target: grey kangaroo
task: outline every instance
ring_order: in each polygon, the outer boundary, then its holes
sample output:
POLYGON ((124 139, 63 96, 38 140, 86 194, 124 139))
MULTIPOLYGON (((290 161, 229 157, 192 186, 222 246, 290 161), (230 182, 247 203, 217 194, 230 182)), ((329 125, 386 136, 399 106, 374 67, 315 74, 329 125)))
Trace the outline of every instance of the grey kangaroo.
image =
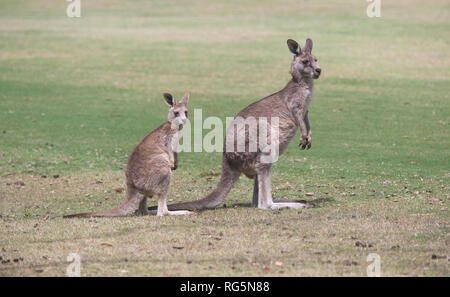
MULTIPOLYGON (((295 40, 289 39, 287 43, 289 49, 294 56, 290 71, 292 78, 282 90, 258 101, 243 109, 234 120, 241 119, 278 118, 279 154, 283 153, 299 128, 301 133, 300 140, 301 149, 311 148, 311 129, 308 117, 308 109, 313 93, 313 80, 319 78, 321 71, 316 58, 311 54, 313 43, 311 39, 307 39, 303 50, 295 40)), ((264 153, 260 150, 253 152, 241 152, 235 149, 231 151, 224 149, 222 165, 222 174, 218 186, 209 195, 197 201, 173 204, 167 207, 171 210, 199 210, 213 208, 223 202, 237 179, 243 173, 248 177, 254 179, 253 205, 261 209, 300 208, 315 207, 303 201, 293 201, 285 199, 273 201, 271 193, 270 174, 272 163, 261 162, 264 153)), ((237 133, 233 133, 234 127, 233 122, 227 131, 224 143, 235 140, 237 133)), ((260 131, 248 131, 240 134, 247 146, 250 142, 250 136, 260 131)), ((272 124, 268 123, 269 129, 272 124)))
POLYGON ((126 172, 126 178, 127 190, 126 199, 121 205, 114 209, 105 211, 82 213, 69 215, 64 217, 107 217, 124 216, 132 212, 138 207, 138 214, 145 215, 155 212, 149 212, 147 208, 147 197, 158 196, 157 216, 172 215, 183 215, 192 213, 186 210, 174 211, 168 211, 166 199, 173 170, 177 169, 178 163, 178 159, 176 150, 181 134, 181 130, 186 122, 188 113, 187 106, 190 94, 186 93, 180 102, 176 102, 171 94, 165 93, 164 98, 166 102, 170 107, 168 115, 168 121, 157 128, 144 137, 134 148, 129 157, 126 172))

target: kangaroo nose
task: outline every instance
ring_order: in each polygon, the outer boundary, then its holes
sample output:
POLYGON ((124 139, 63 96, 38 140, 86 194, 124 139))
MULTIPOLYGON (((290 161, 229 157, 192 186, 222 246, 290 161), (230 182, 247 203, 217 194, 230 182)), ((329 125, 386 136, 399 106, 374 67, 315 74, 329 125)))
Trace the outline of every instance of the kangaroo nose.
POLYGON ((321 73, 321 68, 317 68, 315 71, 319 74, 321 73))

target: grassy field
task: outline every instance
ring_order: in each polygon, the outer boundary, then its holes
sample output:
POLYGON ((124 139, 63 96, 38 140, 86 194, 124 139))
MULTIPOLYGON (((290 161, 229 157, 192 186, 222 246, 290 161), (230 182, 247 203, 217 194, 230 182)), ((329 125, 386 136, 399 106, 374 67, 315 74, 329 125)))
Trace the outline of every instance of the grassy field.
MULTIPOLYGON (((182 2, 162 0, 154 1, 82 0, 82 18, 69 19, 66 15, 67 1, 35 1, 1 0, 0 9, 0 255, 5 263, 0 263, 0 275, 65 276, 69 252, 81 255, 81 276, 365 276, 370 252, 381 256, 381 276, 449 276, 450 135, 450 3, 446 1, 382 1, 381 18, 367 18, 365 0, 325 1, 229 1, 191 0, 182 2), (143 136, 166 120, 167 108, 162 98, 162 92, 170 92, 179 99, 187 91, 191 92, 190 109, 201 108, 204 116, 232 117, 250 103, 281 89, 290 78, 288 71, 292 58, 285 41, 291 37, 302 44, 308 36, 314 40, 314 50, 323 71, 320 80, 316 81, 310 116, 313 134, 313 149, 300 151, 297 137, 274 167, 272 178, 273 196, 307 200, 319 204, 320 208, 304 210, 261 211, 250 207, 252 181, 242 177, 227 198, 226 206, 187 217, 140 217, 81 219, 61 219, 62 215, 82 211, 108 209, 123 201, 124 173, 128 153, 143 136)), ((221 153, 180 153, 180 168, 175 171, 169 197, 170 201, 187 201, 201 198, 214 188, 219 178, 221 153)))

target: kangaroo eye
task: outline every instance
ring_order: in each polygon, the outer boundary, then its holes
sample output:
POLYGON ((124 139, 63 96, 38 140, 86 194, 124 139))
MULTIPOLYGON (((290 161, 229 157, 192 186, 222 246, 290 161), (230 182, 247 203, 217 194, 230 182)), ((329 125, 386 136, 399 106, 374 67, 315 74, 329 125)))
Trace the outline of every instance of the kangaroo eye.
POLYGON ((302 63, 306 65, 306 63, 307 65, 309 61, 307 60, 303 60, 302 63))
POLYGON ((176 118, 177 117, 179 116, 179 112, 175 112, 174 114, 176 118))
POLYGON ((185 111, 185 115, 187 118, 188 114, 188 111, 185 111))

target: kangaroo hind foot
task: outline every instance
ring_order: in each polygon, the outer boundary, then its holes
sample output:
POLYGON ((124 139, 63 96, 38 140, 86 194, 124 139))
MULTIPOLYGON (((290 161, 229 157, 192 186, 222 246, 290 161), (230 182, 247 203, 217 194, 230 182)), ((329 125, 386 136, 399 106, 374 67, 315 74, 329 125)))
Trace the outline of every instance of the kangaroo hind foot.
POLYGON ((271 204, 266 208, 263 209, 271 209, 273 210, 278 209, 301 209, 312 208, 316 207, 314 204, 298 202, 274 202, 271 204))
POLYGON ((278 207, 284 208, 303 209, 314 208, 318 208, 319 206, 318 205, 314 203, 308 202, 305 200, 294 200, 282 198, 283 199, 277 199, 273 200, 273 204, 278 205, 278 207))
POLYGON ((177 211, 168 211, 167 215, 187 215, 194 214, 194 212, 186 210, 179 210, 177 211))
POLYGON ((176 215, 184 215, 193 214, 193 212, 187 210, 183 210, 169 211, 167 205, 167 191, 165 191, 160 194, 159 195, 158 206, 156 211, 150 210, 149 213, 153 213, 156 212, 156 216, 176 215))

